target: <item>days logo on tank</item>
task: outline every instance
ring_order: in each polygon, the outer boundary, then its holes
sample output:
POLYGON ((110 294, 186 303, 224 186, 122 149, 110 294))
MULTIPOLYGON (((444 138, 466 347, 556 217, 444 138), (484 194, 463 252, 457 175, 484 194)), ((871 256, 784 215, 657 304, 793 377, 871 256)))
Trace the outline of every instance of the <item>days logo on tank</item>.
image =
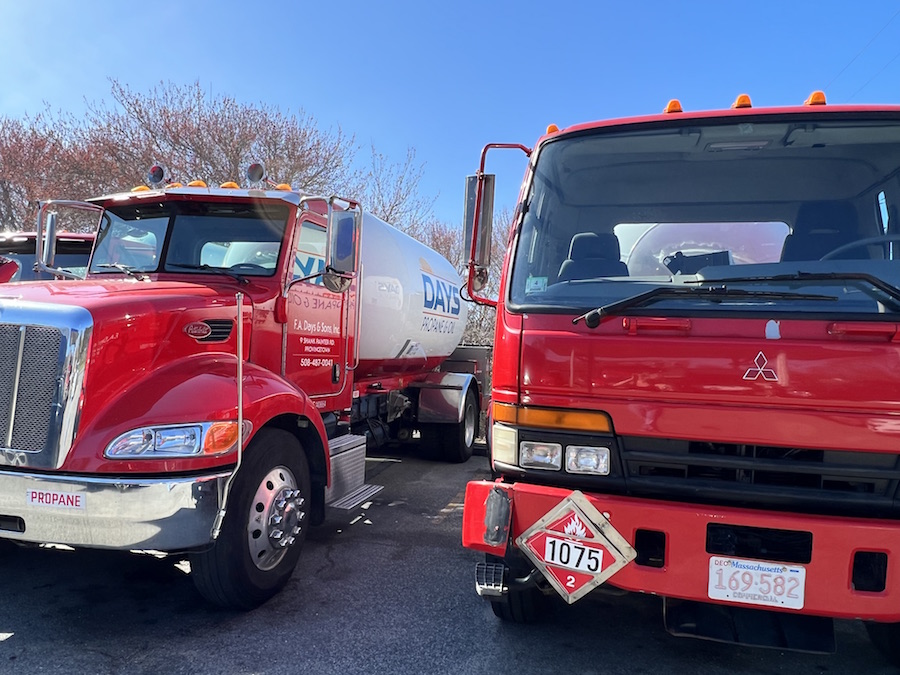
POLYGON ((184 326, 184 333, 190 337, 199 340, 209 337, 212 332, 212 328, 206 323, 201 321, 197 321, 188 324, 184 326))
POLYGON ((766 381, 773 382, 779 381, 777 375, 774 369, 768 367, 768 360, 761 350, 753 361, 753 366, 747 369, 742 379, 751 381, 755 381, 761 378, 766 381))
POLYGON ((457 318, 461 308, 461 299, 459 286, 455 284, 422 270, 422 278, 424 298, 423 303, 426 311, 444 316, 448 318, 457 318))

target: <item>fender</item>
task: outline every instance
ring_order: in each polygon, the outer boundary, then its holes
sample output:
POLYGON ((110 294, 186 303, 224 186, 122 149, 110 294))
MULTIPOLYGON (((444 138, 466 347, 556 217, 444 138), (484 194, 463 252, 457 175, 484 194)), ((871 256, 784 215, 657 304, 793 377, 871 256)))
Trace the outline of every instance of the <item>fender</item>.
POLYGON ((415 386, 420 388, 417 418, 420 422, 439 423, 459 423, 463 420, 465 396, 470 387, 475 387, 477 402, 477 381, 472 374, 434 372, 428 374, 424 380, 417 382, 415 386))
MULTIPOLYGON (((234 452, 215 457, 112 460, 103 457, 103 451, 111 441, 121 434, 140 427, 236 419, 237 407, 236 357, 231 353, 204 353, 187 357, 160 367, 132 384, 97 410, 86 399, 75 442, 62 467, 63 471, 94 473, 152 473, 196 472, 233 465, 237 459, 234 452)), ((306 438, 313 437, 320 446, 307 449, 324 455, 326 481, 329 477, 326 434, 320 415, 307 394, 272 372, 251 363, 244 362, 244 418, 252 424, 251 436, 277 417, 305 418, 312 429, 306 438)))

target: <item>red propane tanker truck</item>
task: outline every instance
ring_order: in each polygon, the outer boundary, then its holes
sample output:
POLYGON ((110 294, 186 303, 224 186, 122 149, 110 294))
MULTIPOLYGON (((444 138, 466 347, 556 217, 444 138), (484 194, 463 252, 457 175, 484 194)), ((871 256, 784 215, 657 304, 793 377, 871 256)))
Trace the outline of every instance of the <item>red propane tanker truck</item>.
POLYGON ((758 109, 742 94, 730 109, 688 113, 673 99, 662 114, 549 129, 533 149, 514 144, 489 144, 482 153, 480 171, 467 182, 467 230, 472 239, 467 288, 474 299, 497 305, 489 439, 495 480, 468 483, 464 505, 463 545, 487 555, 476 571, 476 587, 500 618, 521 623, 539 617, 546 594, 558 593, 570 604, 599 586, 648 593, 663 597, 665 625, 674 634, 790 649, 834 651, 833 618, 863 618, 874 642, 897 663, 900 655, 900 260, 900 113, 900 106, 831 106, 817 91, 801 106, 758 109), (488 149, 519 148, 530 158, 510 233, 498 299, 484 297, 494 177, 484 172, 488 149))
POLYGON ((437 372, 460 342, 466 318, 459 275, 445 258, 346 200, 308 196, 268 182, 260 165, 251 165, 252 186, 165 183, 159 167, 150 172, 154 184, 84 202, 43 202, 39 215, 38 267, 57 276, 77 276, 52 266, 49 253, 64 217, 98 217, 97 236, 85 279, 16 283, 0 289, 0 537, 18 542, 188 554, 196 586, 207 599, 221 606, 253 608, 286 584, 296 564, 309 525, 323 521, 326 503, 351 509, 380 488, 365 484, 365 446, 421 434, 423 448, 440 459, 466 461, 477 433, 481 393, 474 372, 437 372))

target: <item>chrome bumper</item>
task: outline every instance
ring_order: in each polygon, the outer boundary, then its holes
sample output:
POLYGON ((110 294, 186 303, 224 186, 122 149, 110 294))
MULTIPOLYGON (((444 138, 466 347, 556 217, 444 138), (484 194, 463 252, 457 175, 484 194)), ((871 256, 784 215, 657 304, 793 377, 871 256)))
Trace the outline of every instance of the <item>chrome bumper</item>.
POLYGON ((210 543, 213 523, 220 506, 222 487, 229 473, 177 478, 133 479, 123 477, 93 478, 0 471, 0 538, 25 542, 64 544, 77 547, 174 552, 200 547, 210 543))

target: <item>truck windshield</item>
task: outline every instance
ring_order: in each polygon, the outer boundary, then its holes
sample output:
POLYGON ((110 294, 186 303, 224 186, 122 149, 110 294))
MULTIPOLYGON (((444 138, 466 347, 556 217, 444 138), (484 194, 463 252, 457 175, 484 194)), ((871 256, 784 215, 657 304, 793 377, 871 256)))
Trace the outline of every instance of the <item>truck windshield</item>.
POLYGON ((869 118, 845 114, 770 115, 722 120, 684 120, 672 123, 595 129, 561 136, 542 145, 537 153, 516 241, 507 301, 512 311, 581 313, 622 302, 660 287, 669 288, 727 282, 729 301, 697 302, 702 293, 653 294, 654 302, 619 305, 627 312, 741 312, 839 314, 895 313, 898 305, 882 289, 900 287, 900 116, 869 118), (826 303, 810 295, 834 298, 826 303))
POLYGON ((270 276, 274 274, 290 208, 287 204, 243 203, 206 203, 173 201, 163 203, 117 206, 106 209, 101 223, 90 272, 94 274, 132 272, 167 272, 209 274, 224 270, 244 276, 270 276))

